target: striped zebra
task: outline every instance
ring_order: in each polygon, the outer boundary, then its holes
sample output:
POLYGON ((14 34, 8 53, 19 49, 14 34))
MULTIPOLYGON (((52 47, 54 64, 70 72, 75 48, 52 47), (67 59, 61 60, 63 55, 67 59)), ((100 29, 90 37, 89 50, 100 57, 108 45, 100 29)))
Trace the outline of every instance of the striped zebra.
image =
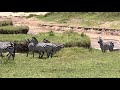
POLYGON ((32 40, 29 40, 29 45, 28 43, 29 52, 31 50, 33 54, 34 57, 34 53, 36 50, 39 54, 39 58, 42 58, 45 53, 46 53, 48 58, 51 57, 52 59, 53 54, 60 50, 62 47, 63 49, 63 45, 59 45, 50 43, 39 42, 38 44, 38 40, 34 37, 32 37, 32 40), (41 55, 41 56, 40 57, 40 55, 41 55))
POLYGON ((28 49, 26 57, 28 57, 28 55, 31 51, 33 54, 33 58, 34 56, 34 47, 35 49, 34 43, 32 43, 29 39, 25 39, 26 43, 27 43, 28 49))
POLYGON ((10 59, 11 55, 14 61, 15 53, 15 43, 9 42, 0 42, 0 56, 3 58, 4 57, 2 53, 4 53, 8 52, 7 57, 8 55, 8 59, 10 59))
MULTIPOLYGON (((48 42, 49 43, 45 42, 47 43, 40 43, 38 46, 41 44, 41 46, 42 44, 44 48, 46 53, 47 53, 47 54, 48 59, 50 55, 51 59, 53 55, 57 52, 61 50, 64 46, 63 44, 56 44, 48 42)), ((36 38, 34 37, 32 37, 33 41, 35 41, 37 43, 38 42, 36 38)))
POLYGON ((102 38, 100 36, 98 42, 102 51, 102 52, 106 52, 106 50, 110 50, 108 51, 112 52, 114 47, 114 43, 110 41, 111 42, 103 42, 102 38))
POLYGON ((26 39, 27 44, 28 42, 28 47, 29 51, 27 53, 27 57, 30 51, 31 52, 33 53, 33 57, 34 57, 34 53, 37 52, 39 53, 39 59, 40 57, 41 59, 46 52, 48 57, 48 54, 49 56, 48 51, 51 51, 52 47, 48 45, 46 44, 48 43, 39 42, 38 44, 38 40, 34 37, 32 37, 32 40, 26 39), (51 47, 51 48, 50 49, 50 47, 51 47))

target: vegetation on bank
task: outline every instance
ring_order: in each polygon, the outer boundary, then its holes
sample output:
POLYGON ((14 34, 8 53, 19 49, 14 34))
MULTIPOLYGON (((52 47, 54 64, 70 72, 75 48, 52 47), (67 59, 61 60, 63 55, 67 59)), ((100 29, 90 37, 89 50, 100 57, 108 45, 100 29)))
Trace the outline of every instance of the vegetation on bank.
POLYGON ((0 27, 0 34, 27 34, 28 30, 29 32, 29 27, 25 26, 4 26, 0 27))
POLYGON ((77 25, 83 27, 92 27, 103 28, 107 28, 120 29, 120 25, 119 27, 120 21, 119 23, 120 19, 120 12, 52 12, 48 13, 45 15, 34 16, 41 20, 46 21, 59 23, 73 25, 77 25))
POLYGON ((50 32, 42 33, 41 33, 37 35, 33 35, 31 36, 32 35, 27 34, 3 34, 5 35, 1 34, 0 35, 1 41, 14 41, 20 46, 22 47, 18 50, 20 51, 21 50, 22 52, 27 50, 26 48, 27 46, 25 45, 27 45, 25 41, 25 39, 31 39, 32 36, 33 36, 37 38, 40 43, 41 41, 42 43, 43 39, 47 39, 53 43, 60 43, 65 45, 65 47, 74 47, 78 46, 79 47, 90 48, 91 44, 90 38, 86 35, 83 33, 79 34, 75 32, 71 31, 68 31, 62 34, 56 33, 52 32, 54 31, 48 31, 50 32))
POLYGON ((10 20, 3 20, 1 21, 0 22, 0 27, 3 26, 13 26, 13 22, 10 20))

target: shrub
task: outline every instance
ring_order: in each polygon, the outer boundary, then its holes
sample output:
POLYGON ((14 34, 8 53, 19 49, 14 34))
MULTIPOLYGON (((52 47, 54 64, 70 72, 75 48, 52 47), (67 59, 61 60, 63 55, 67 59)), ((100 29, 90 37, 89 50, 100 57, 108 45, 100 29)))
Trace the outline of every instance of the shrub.
POLYGON ((30 18, 34 16, 39 16, 35 14, 28 14, 30 15, 25 18, 30 18))
POLYGON ((55 35, 53 31, 51 30, 48 32, 49 36, 54 36, 55 35))
POLYGON ((47 13, 43 16, 46 17, 53 14, 55 12, 50 12, 48 13, 47 13))
POLYGON ((72 30, 66 31, 62 34, 71 35, 78 35, 78 33, 77 32, 73 32, 75 31, 71 29, 72 30))
POLYGON ((83 33, 79 34, 78 33, 73 31, 74 30, 72 30, 64 32, 63 36, 64 34, 64 37, 66 37, 67 42, 65 42, 65 47, 74 47, 78 46, 79 47, 90 48, 91 44, 90 39, 88 36, 83 33))
POLYGON ((29 27, 25 26, 15 26, 17 27, 13 26, 2 26, 4 27, 0 27, 0 34, 27 34, 27 33, 29 29, 29 27))
POLYGON ((0 21, 0 27, 3 26, 8 26, 13 25, 12 21, 10 20, 2 20, 4 21, 0 21))
POLYGON ((82 37, 86 36, 82 31, 81 36, 82 37))

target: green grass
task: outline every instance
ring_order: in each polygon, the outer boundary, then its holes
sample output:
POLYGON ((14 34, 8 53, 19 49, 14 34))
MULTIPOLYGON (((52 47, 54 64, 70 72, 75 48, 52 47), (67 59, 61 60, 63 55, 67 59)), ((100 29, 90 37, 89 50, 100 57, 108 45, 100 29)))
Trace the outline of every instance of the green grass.
POLYGON ((43 42, 42 41, 44 38, 47 39, 53 43, 61 43, 65 44, 69 46, 69 45, 76 46, 85 46, 89 47, 91 45, 90 40, 91 39, 87 36, 86 35, 82 36, 80 34, 73 32, 66 32, 63 34, 54 33, 53 31, 51 34, 51 31, 46 33, 41 33, 38 35, 33 35, 19 34, 3 34, 5 35, 1 34, 0 35, 0 39, 1 37, 0 41, 23 41, 28 38, 29 39, 33 36, 37 38, 39 42, 43 42))
POLYGON ((4 21, 0 21, 0 27, 3 26, 12 26, 13 24, 11 20, 2 20, 4 21))
POLYGON ((120 76, 120 56, 120 52, 115 52, 109 53, 111 52, 103 53, 101 51, 95 50, 90 51, 87 49, 75 47, 71 47, 73 48, 65 48, 63 49, 59 52, 51 59, 52 58, 46 59, 38 59, 38 55, 36 54, 34 59, 31 54, 29 57, 26 57, 26 54, 17 54, 15 60, 6 60, 6 57, 2 59, 0 59, 0 77, 3 78, 119 78, 120 76))
POLYGON ((117 25, 117 28, 116 27, 115 23, 116 24, 114 21, 115 21, 119 22, 120 20, 120 12, 51 12, 45 15, 36 16, 37 18, 44 21, 51 22, 61 23, 69 25, 77 25, 83 27, 98 27, 96 28, 100 27, 105 28, 106 24, 106 22, 109 23, 113 22, 112 23, 110 26, 106 26, 109 28, 113 28, 118 29, 119 29, 119 25, 117 25))
POLYGON ((1 27, 0 28, 0 33, 3 34, 17 34, 22 33, 27 34, 28 30, 29 32, 29 27, 25 26, 3 26, 1 27))

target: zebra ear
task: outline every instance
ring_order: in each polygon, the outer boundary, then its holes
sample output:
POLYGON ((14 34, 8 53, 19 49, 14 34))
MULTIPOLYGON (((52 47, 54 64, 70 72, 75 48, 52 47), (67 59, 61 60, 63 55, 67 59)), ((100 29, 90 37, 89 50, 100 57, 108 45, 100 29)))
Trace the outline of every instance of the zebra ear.
POLYGON ((13 46, 13 44, 10 40, 10 45, 13 46))

